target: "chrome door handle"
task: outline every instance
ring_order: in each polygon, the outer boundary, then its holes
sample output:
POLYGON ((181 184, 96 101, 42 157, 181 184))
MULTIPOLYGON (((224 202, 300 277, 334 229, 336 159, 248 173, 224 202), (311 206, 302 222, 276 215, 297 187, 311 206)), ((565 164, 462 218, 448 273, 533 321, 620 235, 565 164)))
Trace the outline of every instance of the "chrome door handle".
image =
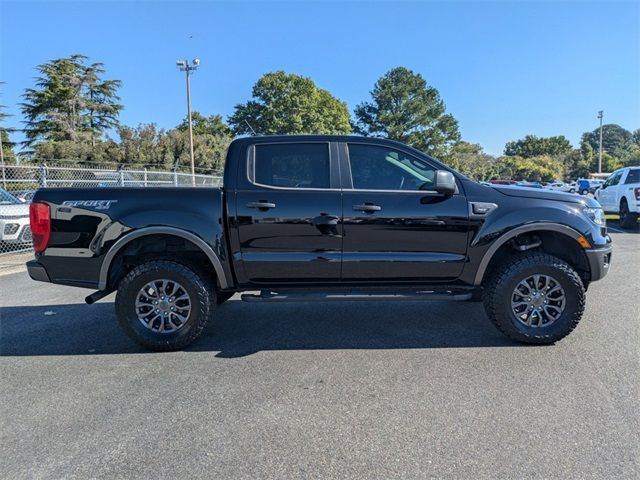
POLYGON ((377 205, 371 204, 365 204, 361 205, 353 205, 353 210, 355 211, 359 211, 371 213, 382 210, 381 209, 381 207, 377 205))
POLYGON ((264 209, 276 208, 276 204, 274 203, 263 201, 259 201, 257 202, 250 202, 245 205, 249 208, 264 209))

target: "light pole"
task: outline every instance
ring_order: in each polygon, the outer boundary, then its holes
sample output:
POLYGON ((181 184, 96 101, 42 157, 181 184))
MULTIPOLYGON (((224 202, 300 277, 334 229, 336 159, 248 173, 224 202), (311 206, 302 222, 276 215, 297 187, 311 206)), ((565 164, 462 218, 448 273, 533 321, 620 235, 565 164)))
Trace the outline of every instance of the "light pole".
POLYGON ((194 149, 193 143, 192 120, 191 112, 190 91, 190 72, 194 71, 198 68, 200 61, 197 57, 190 64, 188 60, 180 60, 176 61, 176 64, 180 70, 186 73, 187 104, 188 121, 190 144, 190 159, 191 163, 192 185, 195 185, 195 172, 194 149))
POLYGON ((602 173, 602 164, 603 146, 602 141, 603 143, 603 111, 599 111, 598 113, 598 117, 600 122, 599 131, 599 156, 598 169, 598 173, 602 173))

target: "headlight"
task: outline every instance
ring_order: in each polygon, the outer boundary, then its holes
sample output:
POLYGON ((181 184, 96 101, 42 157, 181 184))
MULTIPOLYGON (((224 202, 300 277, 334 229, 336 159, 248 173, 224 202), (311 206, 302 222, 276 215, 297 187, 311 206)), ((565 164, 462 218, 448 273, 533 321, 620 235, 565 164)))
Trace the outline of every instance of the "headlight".
POLYGON ((595 224, 604 226, 606 223, 606 218, 604 212, 602 208, 590 208, 588 207, 583 209, 583 211, 587 217, 591 219, 595 224))

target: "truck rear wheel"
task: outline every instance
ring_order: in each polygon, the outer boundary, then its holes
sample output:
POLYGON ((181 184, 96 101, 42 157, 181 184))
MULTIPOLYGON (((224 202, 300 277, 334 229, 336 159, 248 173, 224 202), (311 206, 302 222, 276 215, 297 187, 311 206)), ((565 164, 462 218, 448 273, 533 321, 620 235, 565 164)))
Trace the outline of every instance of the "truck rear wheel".
POLYGON ((620 216, 619 220, 621 228, 630 229, 637 228, 638 224, 638 214, 634 212, 630 212, 626 199, 622 199, 620 207, 620 216))
POLYGON ((509 338, 521 342, 533 344, 548 344, 553 343, 567 336, 578 324, 583 314, 585 303, 585 290, 579 275, 568 264, 556 257, 543 253, 534 252, 515 255, 495 271, 484 292, 484 304, 487 315, 496 327, 509 338))
POLYGON ((117 316, 119 323, 129 337, 139 344, 151 350, 162 351, 178 350, 187 346, 201 335, 213 311, 215 304, 215 290, 205 276, 183 264, 166 260, 152 260, 137 266, 121 280, 117 293, 115 303, 117 316))

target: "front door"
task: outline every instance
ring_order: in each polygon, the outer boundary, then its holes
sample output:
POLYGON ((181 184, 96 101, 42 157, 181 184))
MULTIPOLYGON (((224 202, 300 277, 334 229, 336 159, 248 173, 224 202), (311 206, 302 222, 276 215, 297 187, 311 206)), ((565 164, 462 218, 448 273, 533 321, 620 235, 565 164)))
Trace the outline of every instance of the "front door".
POLYGON ((452 280, 460 275, 465 262, 469 229, 467 200, 462 193, 444 196, 432 190, 436 168, 423 159, 394 147, 361 143, 348 143, 343 150, 343 171, 349 182, 343 192, 344 227, 342 279, 346 281, 384 280, 392 283, 452 280))
POLYGON ((611 174, 602 185, 598 194, 598 200, 604 211, 616 211, 617 207, 616 202, 616 189, 610 187, 616 186, 619 182, 623 171, 619 171, 611 174))
POLYGON ((251 284, 297 283, 306 282, 311 283, 339 281, 340 275, 342 240, 342 208, 336 155, 330 155, 330 142, 309 143, 293 142, 289 143, 269 143, 253 145, 249 151, 246 188, 236 191, 236 213, 240 246, 239 268, 243 269, 246 280, 251 284))

